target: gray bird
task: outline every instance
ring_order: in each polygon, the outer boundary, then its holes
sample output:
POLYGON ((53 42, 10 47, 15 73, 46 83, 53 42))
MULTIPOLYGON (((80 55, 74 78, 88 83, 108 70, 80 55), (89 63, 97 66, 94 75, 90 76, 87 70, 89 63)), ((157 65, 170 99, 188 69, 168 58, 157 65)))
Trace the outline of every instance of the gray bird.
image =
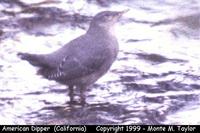
POLYGON ((54 52, 49 54, 36 54, 22 53, 18 53, 18 55, 21 59, 26 60, 31 64, 35 66, 39 67, 38 74, 41 75, 50 80, 54 80, 63 84, 68 85, 70 91, 72 96, 74 86, 80 89, 82 95, 84 90, 90 85, 97 81, 97 80, 107 72, 115 60, 117 56, 118 52, 118 44, 117 39, 114 32, 114 26, 117 21, 127 10, 124 11, 104 11, 97 14, 93 19, 90 24, 88 31, 84 34, 68 43, 61 48, 54 52))

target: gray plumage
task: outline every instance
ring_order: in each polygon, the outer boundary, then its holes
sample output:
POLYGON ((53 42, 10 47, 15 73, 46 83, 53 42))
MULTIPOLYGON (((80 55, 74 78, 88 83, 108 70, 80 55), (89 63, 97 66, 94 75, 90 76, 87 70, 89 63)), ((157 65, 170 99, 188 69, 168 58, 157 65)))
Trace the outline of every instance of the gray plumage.
POLYGON ((51 80, 55 80, 63 84, 80 87, 82 89, 83 89, 92 84, 107 72, 116 58, 118 53, 118 43, 116 38, 114 34, 114 25, 121 16, 125 11, 120 12, 104 11, 105 12, 98 13, 93 19, 90 24, 88 31, 83 35, 71 41, 53 53, 47 54, 37 55, 39 54, 18 53, 18 55, 21 59, 26 60, 31 64, 40 68, 37 73, 51 80))

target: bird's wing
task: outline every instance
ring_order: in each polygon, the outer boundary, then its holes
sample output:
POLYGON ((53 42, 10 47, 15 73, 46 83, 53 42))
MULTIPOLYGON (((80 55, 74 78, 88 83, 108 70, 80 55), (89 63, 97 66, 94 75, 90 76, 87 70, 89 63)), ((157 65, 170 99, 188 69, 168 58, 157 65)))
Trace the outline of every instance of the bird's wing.
POLYGON ((106 59, 106 57, 105 55, 95 54, 95 56, 89 55, 91 56, 84 56, 84 58, 82 58, 74 56, 68 56, 64 57, 56 69, 47 76, 49 79, 53 79, 57 80, 61 79, 68 80, 79 78, 90 74, 99 70, 100 68, 104 63, 106 59))

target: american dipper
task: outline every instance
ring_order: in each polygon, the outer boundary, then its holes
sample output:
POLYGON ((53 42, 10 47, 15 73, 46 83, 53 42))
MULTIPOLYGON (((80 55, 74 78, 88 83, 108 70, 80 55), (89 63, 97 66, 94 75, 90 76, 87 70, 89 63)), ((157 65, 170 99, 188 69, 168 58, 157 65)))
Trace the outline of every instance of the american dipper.
POLYGON ((18 53, 18 55, 21 59, 26 60, 31 64, 35 66, 39 67, 38 74, 41 75, 50 80, 54 80, 63 84, 68 85, 70 93, 73 93, 73 87, 75 86, 80 89, 82 95, 82 91, 92 84, 96 81, 107 72, 116 58, 118 53, 118 43, 114 33, 114 25, 117 21, 122 15, 129 10, 124 11, 104 11, 97 14, 93 19, 90 24, 88 31, 83 35, 71 41, 65 45, 61 48, 54 52, 49 54, 36 54, 22 53, 18 53))

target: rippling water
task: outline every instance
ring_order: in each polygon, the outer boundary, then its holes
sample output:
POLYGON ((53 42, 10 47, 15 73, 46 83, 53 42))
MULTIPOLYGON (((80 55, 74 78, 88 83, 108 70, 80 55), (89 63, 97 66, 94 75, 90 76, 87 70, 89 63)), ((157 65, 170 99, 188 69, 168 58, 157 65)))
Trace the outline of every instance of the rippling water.
POLYGON ((200 2, 196 0, 189 1, 157 0, 142 1, 138 0, 133 1, 127 0, 122 2, 97 0, 78 1, 64 0, 38 0, 28 4, 25 0, 19 0, 13 1, 5 0, 0 2, 0 93, 0 114, 1 124, 200 124, 200 118, 196 117, 200 114, 200 101, 199 97, 200 91, 200 48, 199 44, 200 36, 200 2), (127 8, 131 10, 117 23, 116 32, 120 46, 120 52, 117 60, 113 65, 110 71, 86 91, 86 105, 74 104, 69 104, 68 89, 64 86, 55 82, 44 79, 36 74, 36 69, 28 63, 19 59, 16 55, 17 52, 44 53, 52 52, 77 36, 84 34, 92 17, 97 13, 103 10, 122 10, 127 8))

